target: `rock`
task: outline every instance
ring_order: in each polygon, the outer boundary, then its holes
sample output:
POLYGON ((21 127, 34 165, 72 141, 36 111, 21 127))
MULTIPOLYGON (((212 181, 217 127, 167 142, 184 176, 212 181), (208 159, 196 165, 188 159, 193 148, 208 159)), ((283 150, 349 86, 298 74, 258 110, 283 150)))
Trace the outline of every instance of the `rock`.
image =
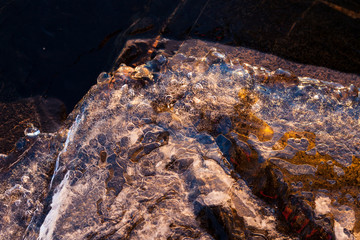
MULTIPOLYGON (((242 62, 236 59, 239 48, 193 40, 181 42, 159 39, 162 48, 151 51, 155 60, 137 63, 138 69, 122 65, 92 87, 71 113, 62 128, 55 134, 41 133, 23 146, 21 156, 9 155, 2 158, 17 158, 1 170, 0 178, 4 183, 1 189, 0 238, 7 239, 180 239, 307 239, 352 239, 360 232, 358 198, 360 155, 358 130, 359 126, 360 103, 358 99, 348 96, 340 100, 335 96, 349 90, 345 86, 288 72, 285 67, 278 71, 242 62), (267 80, 274 74, 276 79, 267 80), (352 219, 343 217, 350 214, 352 219)), ((136 40, 127 44, 145 43, 153 40, 136 40)))

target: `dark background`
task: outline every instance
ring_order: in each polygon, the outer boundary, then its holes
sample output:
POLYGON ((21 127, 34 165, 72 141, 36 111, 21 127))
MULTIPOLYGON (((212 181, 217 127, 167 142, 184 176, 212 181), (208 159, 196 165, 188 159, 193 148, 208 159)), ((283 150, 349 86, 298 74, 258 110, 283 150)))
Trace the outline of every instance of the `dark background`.
POLYGON ((360 74, 360 4, 358 0, 235 0, 134 0, 128 1, 118 0, 0 0, 0 102, 9 102, 38 95, 57 98, 64 102, 69 112, 95 82, 98 74, 103 71, 108 71, 128 38, 147 38, 154 37, 161 33, 164 37, 176 39, 198 38, 236 46, 243 46, 280 56, 293 61, 327 67, 349 73, 360 74), (171 17, 177 6, 176 14, 171 17))

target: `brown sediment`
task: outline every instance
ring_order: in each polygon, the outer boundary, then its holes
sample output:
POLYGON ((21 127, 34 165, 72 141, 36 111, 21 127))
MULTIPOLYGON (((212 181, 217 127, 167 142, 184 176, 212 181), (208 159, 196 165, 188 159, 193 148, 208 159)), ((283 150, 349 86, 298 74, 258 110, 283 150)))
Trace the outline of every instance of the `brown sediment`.
POLYGON ((291 132, 287 132, 274 144, 273 149, 274 150, 280 150, 284 149, 287 145, 287 143, 288 139, 292 138, 299 139, 304 138, 308 139, 309 143, 307 151, 315 147, 315 141, 316 137, 314 133, 305 131, 301 132, 293 131, 289 131, 291 132))

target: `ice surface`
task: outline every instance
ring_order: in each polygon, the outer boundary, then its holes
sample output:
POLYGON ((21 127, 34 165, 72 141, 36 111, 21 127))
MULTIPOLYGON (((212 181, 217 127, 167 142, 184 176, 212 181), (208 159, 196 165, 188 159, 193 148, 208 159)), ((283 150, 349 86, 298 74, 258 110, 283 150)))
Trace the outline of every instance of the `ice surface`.
MULTIPOLYGON (((65 126, 57 134, 50 137, 58 146, 48 153, 24 153, 22 158, 48 160, 47 174, 33 161, 24 174, 24 187, 16 179, 1 189, 2 208, 14 204, 14 209, 26 202, 21 195, 31 194, 31 202, 41 201, 29 210, 35 211, 25 222, 10 227, 10 218, 14 216, 13 212, 1 215, 4 223, 0 229, 2 238, 55 239, 249 239, 254 236, 263 236, 269 239, 288 239, 292 237, 322 239, 336 238, 349 239, 359 232, 357 191, 359 186, 358 174, 360 151, 359 121, 360 107, 355 88, 310 78, 296 76, 284 69, 273 70, 240 62, 229 54, 237 49, 190 39, 179 46, 178 50, 170 53, 160 52, 153 58, 134 67, 122 65, 112 72, 100 74, 97 84, 92 87, 70 115, 65 126), (42 178, 32 179, 33 175, 46 177, 42 178), (21 224, 31 227, 23 229, 21 224)), ((14 211, 23 217, 26 210, 14 211)), ((43 141, 41 133, 34 141, 43 141)), ((161 43, 165 45, 170 41, 163 39, 161 43)))

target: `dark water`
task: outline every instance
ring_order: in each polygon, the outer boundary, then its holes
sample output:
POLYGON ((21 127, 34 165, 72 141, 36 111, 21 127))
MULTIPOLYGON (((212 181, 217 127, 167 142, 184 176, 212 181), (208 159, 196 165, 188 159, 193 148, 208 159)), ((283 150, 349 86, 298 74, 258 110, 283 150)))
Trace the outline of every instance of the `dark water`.
POLYGON ((96 77, 100 72, 110 70, 116 57, 128 38, 150 38, 161 34, 165 37, 176 39, 198 38, 232 45, 248 47, 281 56, 299 62, 327 67, 345 72, 360 73, 360 22, 359 17, 360 5, 357 1, 269 0, 256 0, 252 1, 238 0, 221 1, 217 0, 179 1, 152 0, 118 1, 114 0, 102 1, 87 0, 71 1, 56 1, 2 0, 0 6, 0 102, 9 102, 38 95, 57 98, 64 102, 69 113, 73 107, 96 81, 96 77))

